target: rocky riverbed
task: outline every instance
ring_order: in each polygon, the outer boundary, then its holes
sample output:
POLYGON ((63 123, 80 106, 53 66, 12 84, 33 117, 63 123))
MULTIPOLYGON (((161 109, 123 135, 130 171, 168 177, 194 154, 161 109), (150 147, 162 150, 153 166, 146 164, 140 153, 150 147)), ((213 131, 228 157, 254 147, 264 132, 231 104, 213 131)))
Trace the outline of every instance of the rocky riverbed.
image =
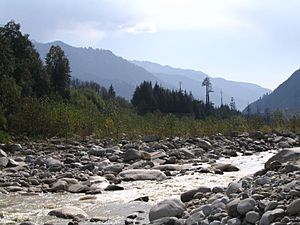
MULTIPOLYGON (((28 142, 17 144, 1 145, 0 158, 0 197, 0 222, 4 224, 19 224, 23 222, 37 224, 101 224, 105 223, 110 224, 139 224, 148 223, 148 216, 152 223, 160 223, 158 215, 168 216, 173 218, 163 218, 170 224, 212 224, 227 224, 223 218, 234 219, 244 224, 248 223, 243 214, 237 214, 235 218, 228 214, 227 206, 232 200, 239 201, 250 198, 255 207, 246 212, 253 211, 259 219, 263 218, 261 199, 256 199, 250 194, 257 183, 257 179, 263 176, 263 185, 273 187, 273 175, 277 177, 284 174, 281 170, 286 167, 281 165, 272 170, 265 171, 264 175, 244 178, 250 184, 246 187, 243 180, 233 183, 235 192, 228 194, 228 183, 259 170, 264 162, 280 149, 299 145, 299 137, 291 133, 283 134, 264 134, 259 132, 229 138, 222 135, 217 135, 210 138, 191 138, 187 139, 175 138, 160 140, 154 136, 149 136, 138 142, 131 142, 125 139, 118 143, 113 143, 109 141, 91 139, 83 141, 52 139, 41 142, 28 142), (162 213, 155 208, 174 208, 174 204, 180 208, 180 213, 162 213), (203 215, 203 210, 198 208, 208 205, 212 208, 211 212, 203 215), (160 202, 171 197, 178 200, 167 200, 166 207, 160 207, 160 202), (187 199, 180 197, 180 193, 194 193, 187 199), (212 198, 220 203, 215 211, 212 205, 212 198), (196 219, 192 219, 195 212, 202 215, 196 219), (212 216, 219 213, 217 217, 212 216)), ((275 216, 274 222, 278 220, 279 216, 275 216)), ((293 217, 286 218, 293 222, 293 217)), ((283 215, 289 215, 284 211, 283 215)))

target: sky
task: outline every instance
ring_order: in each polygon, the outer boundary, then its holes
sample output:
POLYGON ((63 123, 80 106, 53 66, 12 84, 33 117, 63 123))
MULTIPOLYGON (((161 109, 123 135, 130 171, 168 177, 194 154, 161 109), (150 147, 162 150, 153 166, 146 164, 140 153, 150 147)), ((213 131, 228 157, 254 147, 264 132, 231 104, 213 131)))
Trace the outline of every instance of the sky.
POLYGON ((124 58, 156 62, 163 65, 169 65, 174 67, 199 70, 213 77, 222 77, 230 80, 250 82, 267 88, 274 89, 300 67, 299 55, 300 49, 300 1, 296 0, 154 0, 28 0, 0 0, 0 24, 6 24, 9 20, 14 20, 21 25, 22 32, 29 34, 31 39, 40 42, 48 42, 60 40, 77 47, 90 47, 110 50, 124 58))

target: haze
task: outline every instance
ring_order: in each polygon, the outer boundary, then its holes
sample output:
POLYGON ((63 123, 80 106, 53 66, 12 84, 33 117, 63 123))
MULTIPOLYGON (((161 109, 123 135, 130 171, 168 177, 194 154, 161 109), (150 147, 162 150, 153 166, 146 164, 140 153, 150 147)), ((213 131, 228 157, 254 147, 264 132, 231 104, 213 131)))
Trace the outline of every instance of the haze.
POLYGON ((41 1, 35 0, 20 1, 14 0, 1 0, 0 5, 0 24, 4 24, 12 19, 21 24, 23 33, 30 33, 30 38, 40 42, 48 42, 56 40, 60 40, 75 46, 109 49, 116 54, 128 59, 146 60, 176 67, 193 69, 202 71, 214 77, 221 77, 232 80, 251 82, 273 89, 290 76, 292 72, 299 68, 298 54, 300 50, 300 16, 299 11, 300 1, 294 0, 285 1, 273 0, 260 1, 256 0, 249 1, 245 0, 209 0, 205 1, 195 0, 113 0, 89 0, 85 1, 73 0, 45 0, 41 1))

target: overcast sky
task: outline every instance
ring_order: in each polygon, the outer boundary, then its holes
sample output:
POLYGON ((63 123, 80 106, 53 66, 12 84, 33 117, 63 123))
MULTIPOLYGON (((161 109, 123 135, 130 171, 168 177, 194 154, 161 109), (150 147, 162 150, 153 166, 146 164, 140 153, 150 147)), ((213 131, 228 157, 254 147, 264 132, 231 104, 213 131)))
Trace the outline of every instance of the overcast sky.
POLYGON ((56 40, 60 40, 75 46, 100 48, 112 50, 116 54, 124 58, 151 61, 176 67, 200 70, 214 77, 221 77, 232 80, 252 82, 268 88, 273 89, 289 77, 294 71, 300 67, 300 1, 296 0, 158 0, 28 0, 0 0, 0 24, 4 24, 12 19, 21 24, 21 28, 24 33, 30 34, 30 38, 40 42, 48 42, 56 40))

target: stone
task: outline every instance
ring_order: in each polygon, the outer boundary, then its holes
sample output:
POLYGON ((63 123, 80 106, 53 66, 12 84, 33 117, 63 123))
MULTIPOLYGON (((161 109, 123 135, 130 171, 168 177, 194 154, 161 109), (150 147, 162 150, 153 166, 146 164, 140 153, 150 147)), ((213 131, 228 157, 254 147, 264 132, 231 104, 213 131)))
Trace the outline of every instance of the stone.
POLYGON ((236 198, 237 199, 234 199, 227 204, 226 207, 227 212, 230 217, 237 217, 239 215, 237 209, 238 204, 240 203, 240 199, 236 198))
POLYGON ((108 191, 115 191, 124 190, 124 187, 116 185, 110 185, 108 186, 103 190, 108 191))
POLYGON ((54 216, 60 218, 68 219, 72 219, 79 218, 85 219, 89 216, 83 210, 77 207, 71 206, 66 206, 64 207, 52 210, 47 214, 50 216, 54 216))
POLYGON ((0 157, 0 167, 6 167, 8 165, 9 161, 10 160, 6 157, 0 157))
POLYGON ((118 175, 124 180, 154 180, 161 181, 167 179, 167 176, 159 170, 155 170, 153 169, 149 170, 145 169, 132 169, 123 171, 118 175))
POLYGON ((0 157, 7 157, 7 153, 1 149, 0 150, 0 157))
POLYGON ((187 191, 181 194, 181 201, 184 202, 188 202, 192 200, 195 194, 201 192, 199 193, 204 193, 211 192, 211 188, 203 186, 202 186, 198 187, 198 188, 187 191))
POLYGON ((199 212, 194 213, 187 218, 186 221, 186 225, 189 225, 200 224, 200 220, 201 221, 205 219, 205 216, 203 212, 201 211, 197 211, 199 212))
POLYGON ((171 199, 169 200, 165 200, 161 202, 160 202, 152 207, 151 208, 149 214, 149 218, 150 222, 154 221, 155 220, 160 219, 164 217, 175 217, 180 218, 183 214, 185 210, 184 207, 183 203, 180 200, 176 199, 171 199))
POLYGON ((141 159, 141 154, 138 150, 134 149, 127 149, 124 154, 123 157, 124 162, 128 162, 132 160, 134 161, 140 159, 141 159))
POLYGON ((150 223, 150 225, 183 225, 183 223, 175 217, 163 217, 163 218, 155 220, 150 223))
POLYGON ((283 209, 275 209, 273 210, 272 210, 265 212, 262 216, 260 220, 259 225, 269 225, 273 222, 279 217, 283 217, 285 212, 284 211, 283 209))
POLYGON ((287 208, 287 214, 290 215, 295 215, 299 213, 300 211, 300 198, 299 198, 295 200, 290 203, 287 208))
POLYGON ((12 152, 17 152, 22 150, 23 149, 21 145, 22 144, 11 144, 9 147, 12 152))
POLYGON ((249 223, 253 224, 257 224, 255 223, 260 220, 260 214, 257 212, 253 211, 249 211, 249 213, 248 211, 245 217, 245 220, 249 223))
POLYGON ((236 218, 231 218, 233 219, 229 219, 227 222, 227 225, 241 225, 242 224, 240 219, 236 218))
POLYGON ((50 189, 51 191, 56 192, 66 191, 68 188, 68 183, 66 181, 62 180, 58 180, 54 183, 53 183, 50 189))
POLYGON ((200 138, 197 138, 197 143, 198 147, 202 148, 206 150, 208 150, 212 149, 212 146, 210 142, 200 138))
POLYGON ((300 157, 300 147, 298 147, 294 148, 284 149, 279 152, 270 158, 265 164, 265 168, 269 168, 270 164, 275 161, 277 161, 281 163, 285 163, 291 161, 298 160, 300 157))
POLYGON ((75 193, 86 193, 89 189, 90 188, 86 185, 80 184, 73 184, 68 187, 68 192, 75 193))
POLYGON ((241 191, 241 187, 242 187, 240 183, 236 182, 231 182, 228 186, 226 192, 227 195, 229 196, 233 194, 240 193, 241 191))
POLYGON ((214 168, 220 170, 224 172, 230 172, 239 171, 239 168, 231 164, 216 163, 211 166, 214 168))
POLYGON ((253 210, 256 204, 256 201, 252 198, 246 198, 248 199, 244 199, 239 202, 237 206, 237 210, 239 214, 244 216, 248 212, 253 210))
POLYGON ((109 182, 106 178, 99 176, 91 176, 87 182, 89 185, 90 183, 91 188, 94 189, 98 189, 102 190, 106 188, 108 185, 109 187, 109 182))
POLYGON ((162 165, 154 166, 153 169, 157 169, 163 171, 181 171, 183 167, 182 165, 174 164, 166 164, 162 165))

